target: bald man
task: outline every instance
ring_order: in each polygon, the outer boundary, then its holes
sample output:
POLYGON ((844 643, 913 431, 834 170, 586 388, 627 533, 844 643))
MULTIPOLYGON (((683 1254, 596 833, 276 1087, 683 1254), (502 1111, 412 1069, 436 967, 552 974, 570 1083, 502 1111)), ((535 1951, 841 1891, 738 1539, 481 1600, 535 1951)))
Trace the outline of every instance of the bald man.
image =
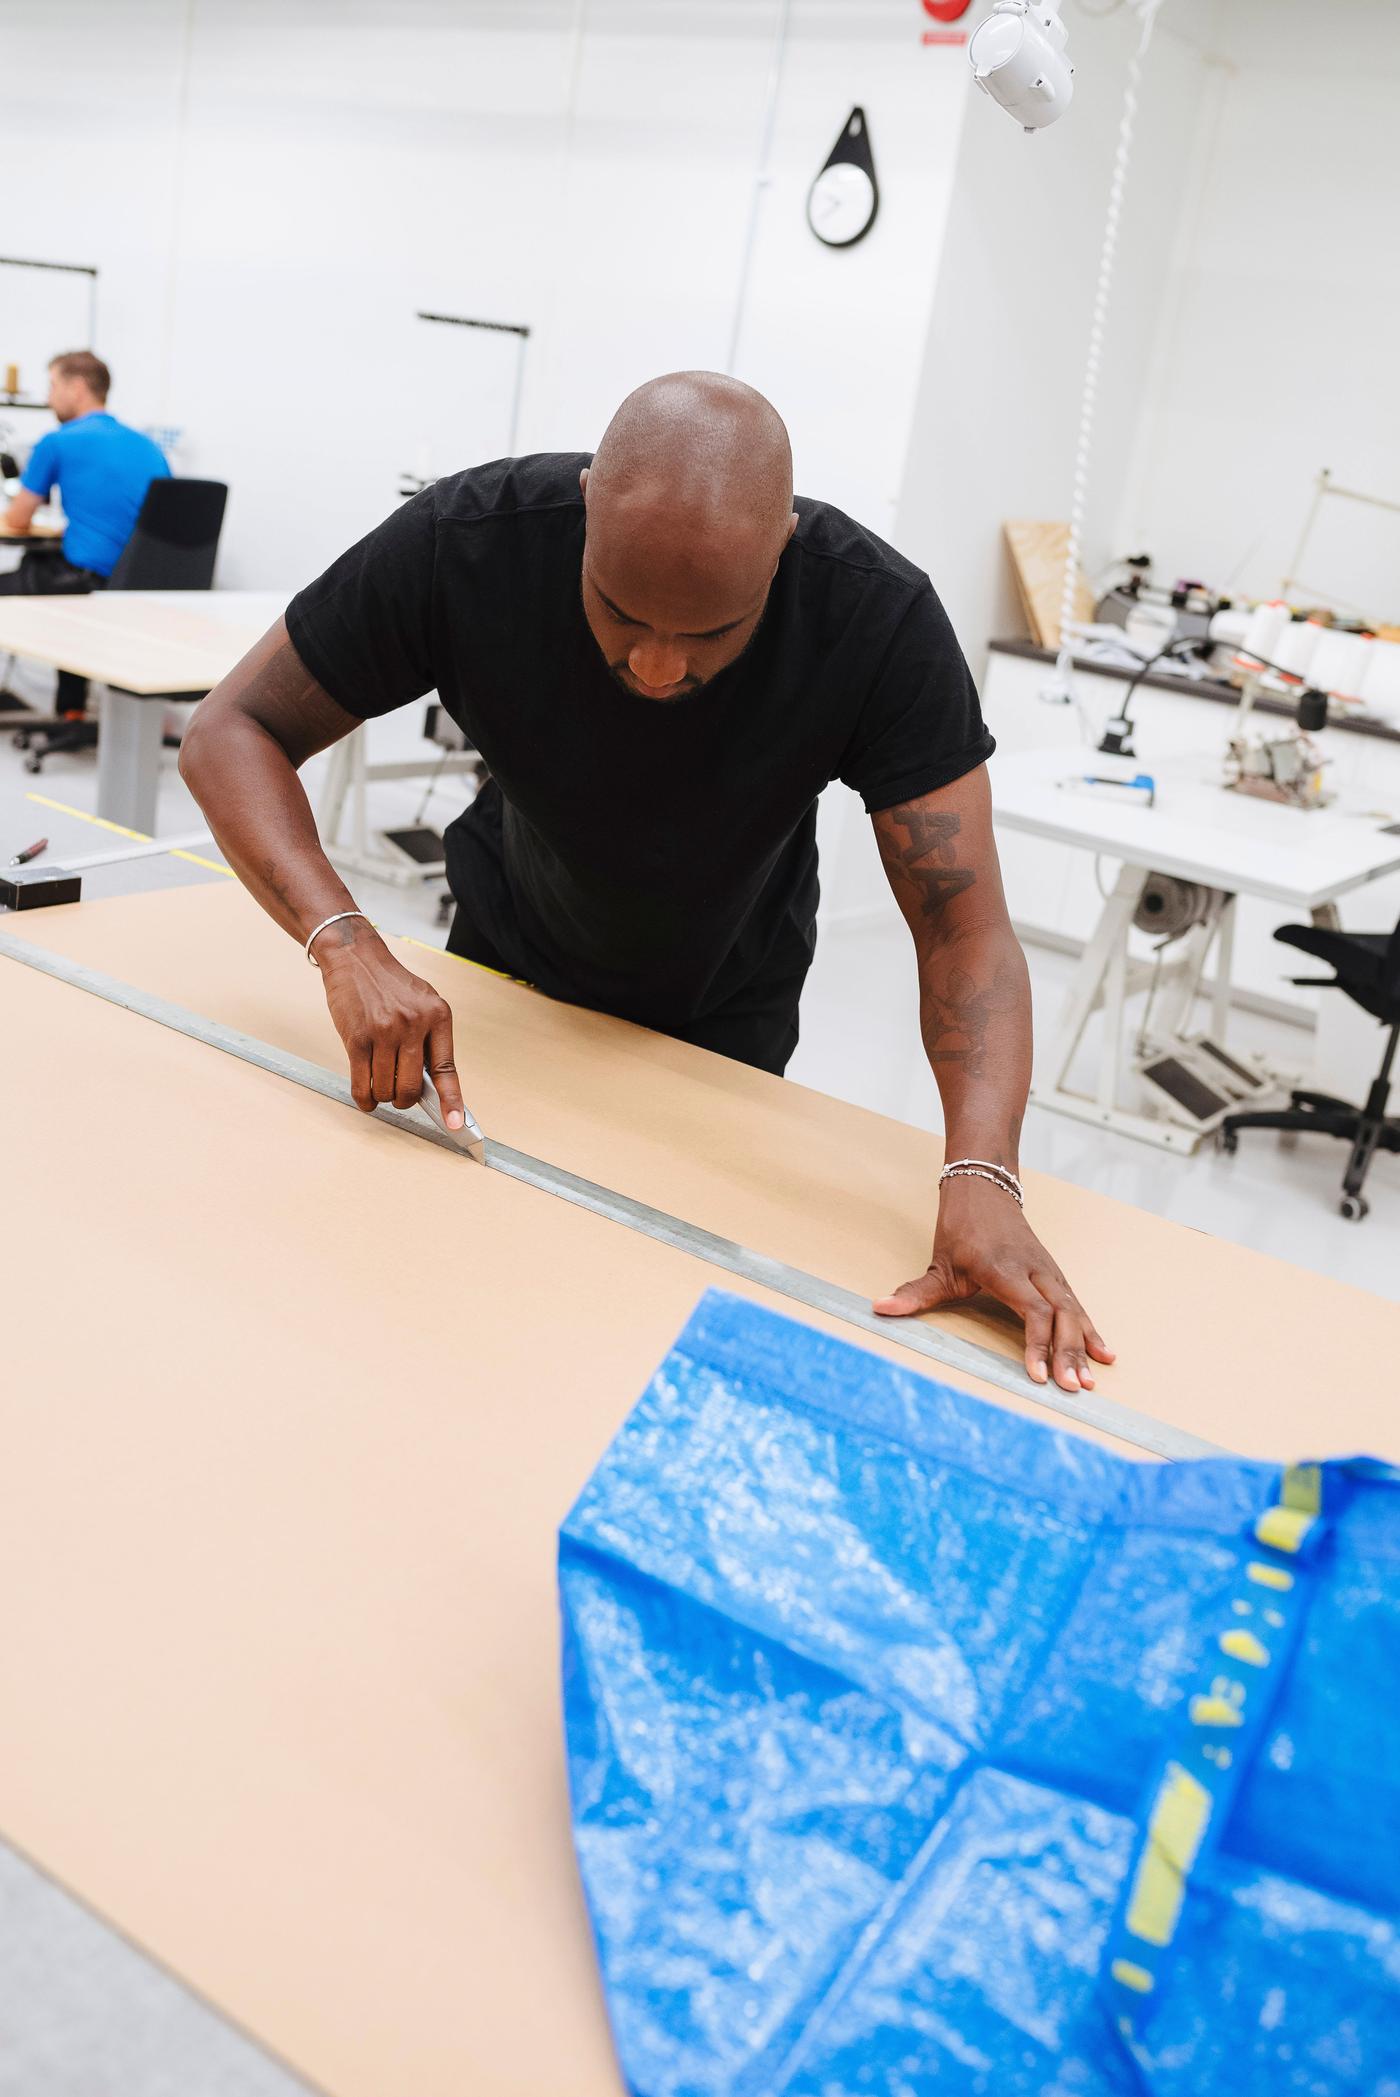
POLYGON ((1027 1227, 1011 1187, 1032 1062, 1028 971, 1006 913, 992 833, 986 761, 993 748, 966 664, 927 577, 836 508, 793 497, 790 445, 777 411, 752 389, 709 373, 679 373, 648 384, 623 403, 594 456, 552 454, 498 462, 436 482, 333 564, 200 707, 185 738, 180 766, 233 868, 278 924, 312 948, 361 1108, 414 1105, 430 1070, 452 1125, 463 1118, 448 1006, 393 957, 326 858, 296 768, 360 724, 434 690, 490 767, 490 782, 447 832, 447 870, 456 908, 448 948, 575 1001, 781 1074, 798 1040, 798 1003, 815 944, 817 794, 837 777, 861 794, 918 956, 923 1038, 945 1107, 947 1157, 976 1167, 943 1183, 930 1268, 875 1307, 899 1317, 988 1290, 1024 1318, 1029 1373, 1076 1390, 1111 1356, 1054 1261, 1027 1227))

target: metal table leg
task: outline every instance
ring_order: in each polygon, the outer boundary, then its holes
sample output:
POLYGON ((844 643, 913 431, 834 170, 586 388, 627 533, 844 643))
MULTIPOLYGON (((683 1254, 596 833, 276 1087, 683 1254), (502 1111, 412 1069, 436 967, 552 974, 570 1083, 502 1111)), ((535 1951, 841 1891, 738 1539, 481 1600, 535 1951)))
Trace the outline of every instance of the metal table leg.
POLYGON ((166 701, 162 696, 142 697, 109 686, 104 688, 98 743, 97 813, 111 822, 151 835, 155 834, 158 782, 166 701))
POLYGON ((1150 869, 1125 863, 1078 965, 1055 1042, 1047 1058, 1048 1082, 1033 1083, 1031 1098, 1035 1104, 1078 1120, 1113 1129, 1169 1150, 1189 1154, 1199 1141, 1194 1131, 1122 1107, 1117 1099, 1125 1060, 1124 1015, 1126 997, 1136 986, 1137 965, 1128 958, 1128 935, 1150 869), (1092 1094, 1070 1090, 1069 1074, 1092 1015, 1101 1003, 1105 1014, 1101 1059, 1092 1094))
POLYGON ((1150 870, 1123 864, 1112 894, 1105 902, 1096 927, 1077 966, 1050 1059, 1050 1087, 1041 1097, 1041 1104, 1057 1104, 1068 1096, 1069 1073, 1090 1017, 1104 997, 1117 960, 1125 961, 1128 932, 1150 870))
POLYGON ((318 813, 318 826, 323 844, 327 848, 338 843, 343 810, 351 779, 352 746, 364 731, 357 729, 336 743, 331 750, 318 813))

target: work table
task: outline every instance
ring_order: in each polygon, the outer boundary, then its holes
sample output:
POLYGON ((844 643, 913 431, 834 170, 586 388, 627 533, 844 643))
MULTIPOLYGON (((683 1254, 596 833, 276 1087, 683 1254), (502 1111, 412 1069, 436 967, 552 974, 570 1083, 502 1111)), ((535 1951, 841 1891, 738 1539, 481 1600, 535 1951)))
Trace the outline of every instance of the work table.
MULTIPOLYGON (((1 958, 8 1082, 0 1106, 14 1242, 0 1460, 24 1484, 0 1529, 7 1662, 0 1680, 0 1833, 331 2096, 617 2097, 619 2087, 572 1857, 560 1730, 554 1559, 557 1524, 701 1294, 716 1281, 793 1313, 783 1298, 1 958)), ((925 1264, 941 1153, 938 1138, 637 1028, 553 1002, 434 949, 398 950, 452 1002, 467 1102, 492 1137, 852 1288, 881 1293, 925 1264)), ((1393 1390, 1400 1308, 1035 1174, 1027 1208, 1121 1353, 1102 1393, 1252 1455, 1400 1454, 1393 1390)), ((0 918, 4 929, 334 1068, 344 1068, 317 977, 234 882, 0 918)), ((944 1323, 1014 1359, 1019 1336, 1008 1316, 972 1306, 944 1323)), ((1048 1407, 957 1377, 989 1401, 1064 1426, 1048 1407)), ((866 1343, 916 1374, 931 1372, 892 1337, 866 1343)))

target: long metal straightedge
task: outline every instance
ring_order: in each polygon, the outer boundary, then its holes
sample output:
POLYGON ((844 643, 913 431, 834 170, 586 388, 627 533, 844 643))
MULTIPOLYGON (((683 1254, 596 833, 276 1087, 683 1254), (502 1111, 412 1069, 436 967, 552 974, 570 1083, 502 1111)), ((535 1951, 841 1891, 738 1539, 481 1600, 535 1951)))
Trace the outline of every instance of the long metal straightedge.
MULTIPOLYGON (((899 1345, 950 1370, 966 1374, 1170 1460, 1224 1455, 1222 1448, 1105 1396, 1033 1383, 1020 1364, 927 1322, 879 1318, 866 1298, 487 1137, 486 1166, 842 1322, 899 1345)), ((355 1110, 347 1078, 247 1034, 29 942, 0 934, 0 955, 355 1110)), ((453 1139, 435 1127, 420 1108, 406 1112, 381 1105, 374 1116, 467 1162, 453 1139)))

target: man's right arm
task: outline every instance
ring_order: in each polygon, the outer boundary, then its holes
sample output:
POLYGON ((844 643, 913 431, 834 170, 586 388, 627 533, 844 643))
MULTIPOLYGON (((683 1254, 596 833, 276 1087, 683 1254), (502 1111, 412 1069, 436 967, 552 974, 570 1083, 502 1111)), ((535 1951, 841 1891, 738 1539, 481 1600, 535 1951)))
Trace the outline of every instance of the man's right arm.
POLYGON ((7 508, 4 519, 7 528, 17 531, 27 531, 36 512, 51 495, 58 480, 58 431, 50 431, 36 443, 21 476, 20 489, 7 508))
MULTIPOLYGON (((199 705, 181 743, 180 769, 228 862, 268 914, 300 943, 328 916, 356 909, 355 901, 324 853, 298 770, 306 761, 361 725, 306 670, 281 619, 199 705)), ((463 1126, 461 1094, 454 1066, 451 1010, 433 987, 404 969, 366 918, 352 917, 328 927, 314 948, 332 1018, 347 1052, 355 1103, 367 1113, 380 1101, 408 1109, 418 1101, 425 1069, 431 1072, 449 1127, 463 1126)))
POLYGON ((41 497, 28 490, 23 489, 12 498, 4 514, 3 522, 7 529, 16 532, 27 532, 37 511, 41 506, 41 497))

